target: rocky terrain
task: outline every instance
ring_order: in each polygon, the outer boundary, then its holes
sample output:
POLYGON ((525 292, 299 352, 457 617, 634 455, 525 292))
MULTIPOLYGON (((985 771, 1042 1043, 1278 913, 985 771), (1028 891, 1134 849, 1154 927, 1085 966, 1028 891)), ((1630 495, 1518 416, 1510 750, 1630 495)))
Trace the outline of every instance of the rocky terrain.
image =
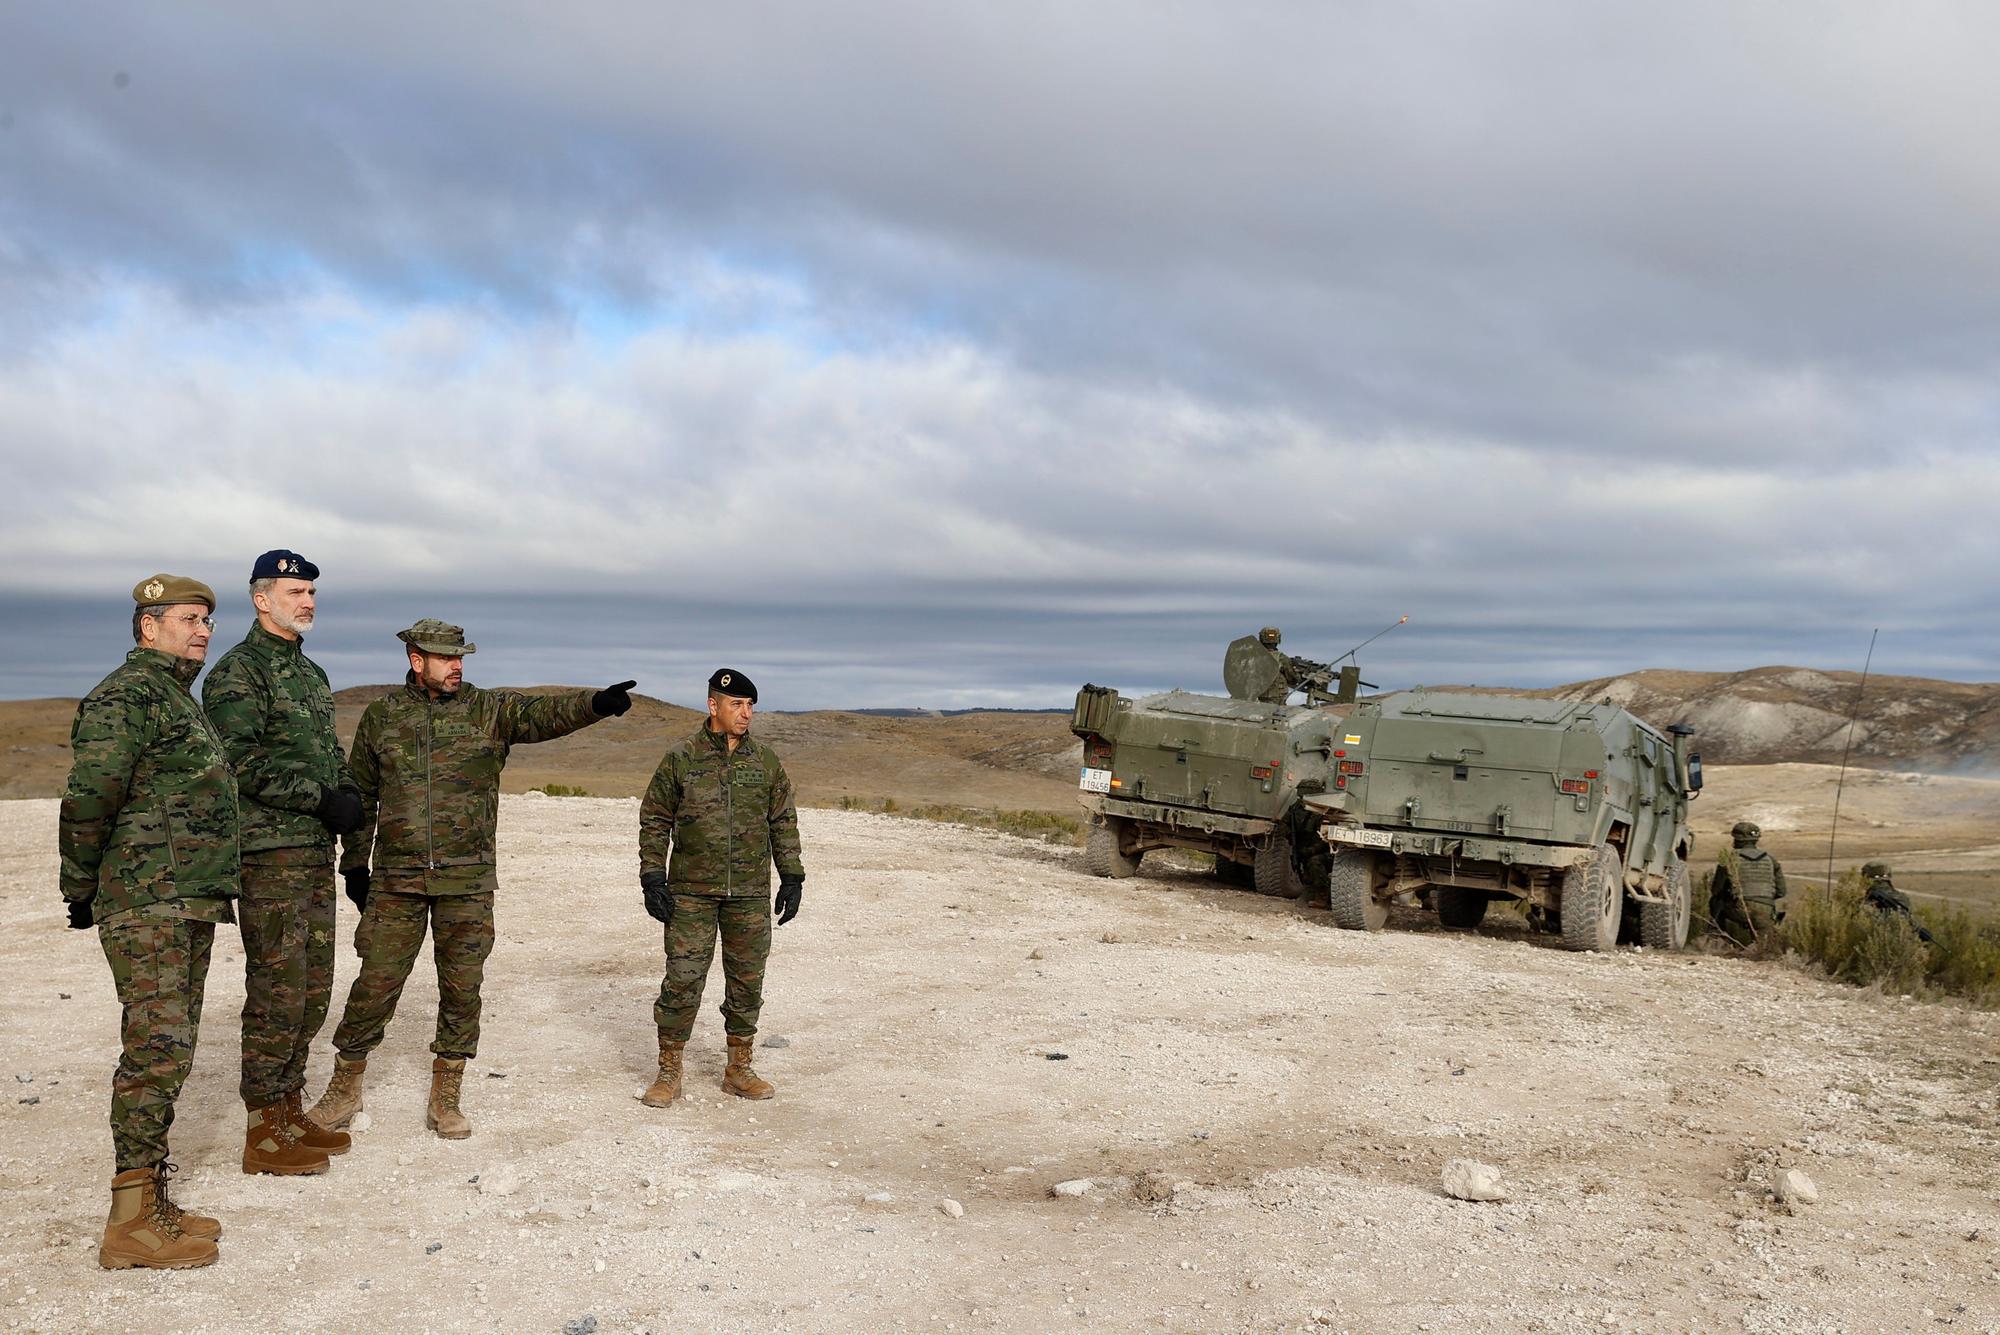
MULTIPOLYGON (((780 1095, 759 1105, 722 1096, 715 978, 690 1054, 690 1096, 664 1112, 636 1102, 651 1072, 660 939, 632 884, 635 802, 514 796, 502 800, 500 941, 489 968, 484 1039, 466 1086, 473 1138, 440 1142, 421 1127, 435 991, 423 959, 368 1077, 368 1126, 324 1179, 245 1178, 235 1081, 242 956, 233 929, 219 932, 204 1034, 173 1138, 184 1200, 224 1219, 221 1263, 184 1274, 102 1273, 93 1261, 110 1171, 104 1113, 118 1009, 93 935, 63 930, 54 889, 55 803, 0 802, 0 1084, 0 1321, 17 1330, 1042 1331, 2000 1331, 2000 1017, 1825 985, 1788 968, 1696 955, 1570 955, 1503 926, 1478 936, 1448 935, 1407 914, 1386 934, 1342 933, 1316 913, 1150 865, 1128 882, 1086 877, 1074 849, 839 809, 803 813, 810 875, 802 917, 777 933, 759 1064, 780 1095), (1506 1199, 1453 1200, 1443 1184, 1456 1159, 1487 1164, 1506 1199), (1815 1201, 1774 1196, 1789 1171, 1809 1177, 1815 1201)), ((344 903, 337 997, 353 976, 344 903)))

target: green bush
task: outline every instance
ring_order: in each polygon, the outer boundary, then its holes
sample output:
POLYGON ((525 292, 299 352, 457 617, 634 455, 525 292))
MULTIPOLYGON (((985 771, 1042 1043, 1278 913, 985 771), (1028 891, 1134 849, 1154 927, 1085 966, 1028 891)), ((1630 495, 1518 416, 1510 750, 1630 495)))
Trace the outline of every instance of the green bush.
POLYGON ((1859 871, 1849 870, 1832 889, 1814 888, 1789 896, 1782 940, 1788 951, 1837 980, 1859 986, 1875 986, 1891 993, 1957 997, 1985 1007, 2000 1004, 2000 921, 1952 908, 1918 910, 1918 917, 1933 934, 1933 943, 1925 945, 1911 922, 1900 915, 1881 913, 1866 903, 1859 871))
POLYGON ((550 782, 530 789, 529 791, 539 791, 550 797, 589 797, 588 791, 582 787, 550 782))
MULTIPOLYGON (((907 813, 908 818, 963 825, 972 828, 991 829, 1021 837, 1038 839, 1057 844, 1076 842, 1083 832, 1082 823, 1076 818, 1059 813, 1035 810, 997 810, 965 807, 952 804, 930 804, 912 808, 907 813)), ((896 808, 885 803, 884 810, 894 815, 896 808)))

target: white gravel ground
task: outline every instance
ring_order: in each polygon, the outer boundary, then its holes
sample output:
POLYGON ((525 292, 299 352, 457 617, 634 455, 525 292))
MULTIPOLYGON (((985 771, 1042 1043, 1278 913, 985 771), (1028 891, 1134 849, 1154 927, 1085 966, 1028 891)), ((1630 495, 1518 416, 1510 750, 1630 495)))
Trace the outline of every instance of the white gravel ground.
MULTIPOLYGON (((808 887, 801 919, 778 932, 765 1009, 760 1072, 780 1086, 776 1101, 750 1104, 720 1094, 719 970, 689 1053, 690 1096, 664 1112, 635 1101, 652 1070, 660 940, 636 890, 636 801, 505 798, 499 944, 488 970, 484 1043, 465 1086, 473 1139, 444 1143, 421 1126, 435 992, 424 960, 368 1076, 369 1127, 325 1178, 243 1177, 235 1086, 242 955, 233 928, 219 933, 205 1032, 173 1138, 184 1202, 225 1221, 222 1261, 203 1272, 102 1273, 93 1260, 111 1173, 106 1113, 116 1002, 93 934, 63 931, 55 885, 55 802, 0 802, 0 1320, 10 1329, 530 1331, 798 1330, 1905 1331, 2000 1331, 2000 1120, 1995 1016, 1867 996, 1769 965, 1630 952, 1574 957, 1515 931, 1456 937, 1404 913, 1386 934, 1342 934, 1323 915, 1163 871, 1116 883, 1085 877, 1075 851, 859 812, 805 812, 808 887), (1452 1201, 1439 1188, 1443 1163, 1466 1156, 1498 1167, 1512 1197, 1502 1204, 1452 1201), (1768 1188, 1789 1167, 1812 1176, 1819 1204, 1779 1207, 1768 1188)), ((336 1015, 354 966, 344 902, 336 1015)), ((325 1082, 329 1020, 308 1092, 325 1082)))

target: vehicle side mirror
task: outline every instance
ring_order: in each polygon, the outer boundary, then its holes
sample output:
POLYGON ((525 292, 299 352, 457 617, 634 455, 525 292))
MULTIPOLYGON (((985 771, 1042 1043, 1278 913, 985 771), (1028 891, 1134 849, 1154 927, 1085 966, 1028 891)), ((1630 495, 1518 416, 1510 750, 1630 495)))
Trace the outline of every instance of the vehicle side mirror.
POLYGON ((1687 786, 1691 794, 1699 793, 1703 786, 1703 777, 1701 757, 1699 753, 1691 753, 1687 758, 1687 786))

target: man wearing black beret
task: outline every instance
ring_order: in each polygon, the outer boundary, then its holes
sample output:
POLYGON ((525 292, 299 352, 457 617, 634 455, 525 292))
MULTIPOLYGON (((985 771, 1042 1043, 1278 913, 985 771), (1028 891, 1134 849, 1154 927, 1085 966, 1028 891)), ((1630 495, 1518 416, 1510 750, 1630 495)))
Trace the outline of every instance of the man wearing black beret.
POLYGON ((332 692, 325 672, 302 651, 303 638, 315 626, 317 566, 293 551, 266 551, 253 563, 248 590, 257 617, 242 640, 209 671, 203 687, 203 707, 234 768, 240 797, 244 893, 238 916, 246 958, 240 1094, 249 1113, 242 1162, 244 1172, 294 1175, 326 1172, 330 1158, 349 1149, 350 1137, 318 1128, 303 1117, 302 1094, 310 1047, 327 1014, 332 990, 335 916, 334 839, 354 832, 361 824, 362 804, 336 736, 332 692))
POLYGON ((641 1097, 648 1106, 665 1107, 681 1093, 683 1049, 691 1033, 718 936, 721 942, 725 983, 723 1014, 729 1055, 721 1088, 741 1098, 768 1099, 776 1091, 750 1066, 775 911, 780 926, 798 915, 805 880, 792 785, 775 752, 748 736, 758 690, 741 671, 718 669, 708 681, 708 717, 702 728, 666 754, 648 788, 640 812, 640 882, 647 912, 664 925, 665 974, 654 1010, 659 1046, 659 1077, 641 1097), (774 906, 768 899, 773 861, 781 879, 774 906))

